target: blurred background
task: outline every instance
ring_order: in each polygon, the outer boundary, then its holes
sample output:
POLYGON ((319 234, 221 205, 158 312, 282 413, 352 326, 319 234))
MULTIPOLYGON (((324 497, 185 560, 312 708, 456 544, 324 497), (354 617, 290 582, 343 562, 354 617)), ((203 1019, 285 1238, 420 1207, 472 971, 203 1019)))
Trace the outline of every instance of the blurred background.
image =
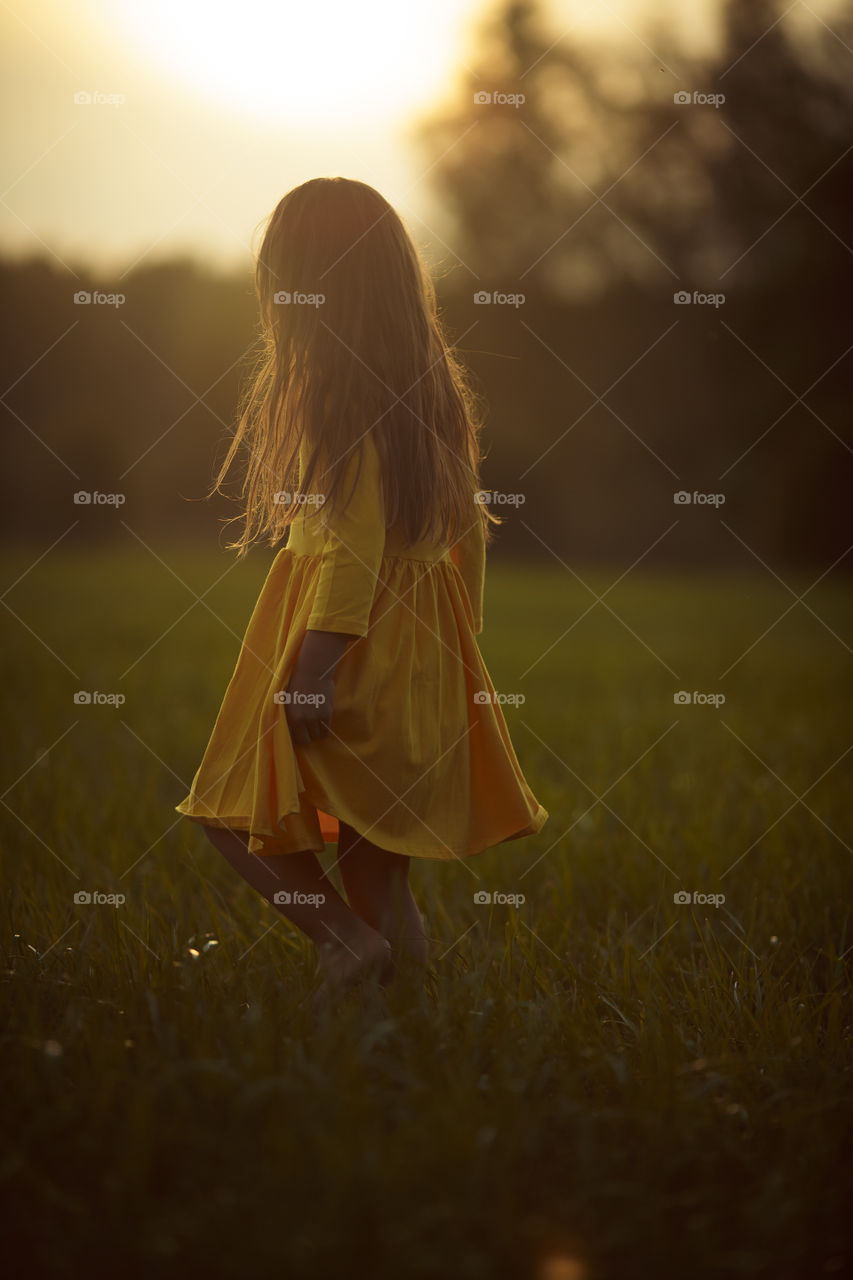
POLYGON ((126 1274, 179 1280, 259 1274, 385 1280, 801 1279, 850 1274, 851 823, 850 369, 853 358, 853 13, 836 0, 239 0, 2 0, 4 166, 0 197, 3 639, 3 710, 0 874, 9 887, 0 973, 8 1141, 0 1169, 4 1256, 27 1258, 27 1276, 126 1274), (444 320, 487 406, 483 487, 509 497, 490 557, 481 648, 525 776, 550 817, 542 833, 452 864, 419 859, 411 874, 435 952, 427 983, 315 1018, 309 1007, 315 949, 242 882, 175 807, 189 789, 274 551, 257 547, 245 564, 224 549, 238 501, 205 498, 224 455, 259 333, 251 273, 265 220, 288 189, 322 174, 372 183, 398 210, 433 270, 444 320))
POLYGON ((628 566, 640 556, 652 565, 842 568, 850 540, 851 169, 853 165, 853 20, 843 3, 687 2, 421 0, 301 5, 243 0, 237 24, 233 5, 161 0, 30 0, 3 6, 5 157, 0 226, 3 338, 0 353, 6 467, 0 521, 10 543, 133 541, 116 514, 146 540, 221 545, 234 504, 204 497, 234 425, 237 398, 258 333, 251 269, 263 222, 285 191, 312 176, 339 174, 375 184, 400 212, 435 273, 443 314, 487 404, 485 486, 521 496, 497 537, 494 554, 628 566), (79 492, 121 496, 114 502, 74 503, 79 492))

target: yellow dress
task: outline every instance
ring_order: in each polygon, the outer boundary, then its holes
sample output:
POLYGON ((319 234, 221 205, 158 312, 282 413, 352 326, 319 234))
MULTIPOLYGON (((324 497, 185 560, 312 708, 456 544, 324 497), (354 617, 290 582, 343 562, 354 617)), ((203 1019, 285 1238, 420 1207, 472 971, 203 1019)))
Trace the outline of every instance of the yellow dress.
POLYGON ((262 855, 321 849, 338 838, 338 819, 384 850, 431 859, 463 858, 508 840, 537 833, 549 816, 530 791, 515 755, 501 707, 474 637, 481 632, 485 553, 480 518, 452 548, 422 543, 409 547, 384 523, 379 459, 369 434, 350 455, 341 493, 348 495, 360 450, 363 460, 357 486, 343 514, 306 513, 290 526, 287 544, 275 556, 249 622, 237 662, 189 794, 175 809, 201 823, 249 832, 249 850, 262 855), (302 747, 293 744, 282 703, 275 694, 286 689, 306 628, 354 635, 335 669, 331 733, 302 747))

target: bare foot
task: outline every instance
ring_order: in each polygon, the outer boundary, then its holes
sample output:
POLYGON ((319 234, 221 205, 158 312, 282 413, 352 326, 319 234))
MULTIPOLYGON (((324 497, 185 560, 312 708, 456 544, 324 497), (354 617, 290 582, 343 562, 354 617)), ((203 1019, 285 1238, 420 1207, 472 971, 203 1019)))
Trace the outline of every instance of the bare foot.
POLYGON ((409 889, 403 903, 400 921, 400 932, 393 932, 389 922, 384 931, 390 942, 395 955, 422 966, 428 963, 430 946, 429 939, 424 926, 424 920, 409 889))
POLYGON ((318 949, 318 970, 324 977, 311 1002, 315 1006, 323 1004, 329 996, 343 992, 366 980, 375 979, 383 986, 387 986, 394 976, 394 961, 391 947, 386 939, 379 937, 373 940, 359 944, 357 952, 339 943, 324 943, 318 949))

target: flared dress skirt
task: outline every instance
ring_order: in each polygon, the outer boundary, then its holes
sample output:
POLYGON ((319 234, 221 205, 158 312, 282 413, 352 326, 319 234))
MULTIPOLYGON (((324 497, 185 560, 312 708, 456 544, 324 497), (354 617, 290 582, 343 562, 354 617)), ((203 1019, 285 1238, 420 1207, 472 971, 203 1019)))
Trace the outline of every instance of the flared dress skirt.
POLYGON ((444 860, 465 858, 502 842, 539 833, 548 816, 523 777, 500 703, 476 641, 474 610, 462 575, 449 550, 429 555, 379 555, 365 633, 351 640, 335 670, 331 733, 302 747, 293 743, 282 699, 308 626, 323 630, 316 603, 324 556, 287 546, 276 554, 253 611, 234 670, 189 794, 175 809, 197 822, 249 833, 249 850, 260 855, 322 849, 337 838, 341 820, 380 848, 408 856, 444 860))

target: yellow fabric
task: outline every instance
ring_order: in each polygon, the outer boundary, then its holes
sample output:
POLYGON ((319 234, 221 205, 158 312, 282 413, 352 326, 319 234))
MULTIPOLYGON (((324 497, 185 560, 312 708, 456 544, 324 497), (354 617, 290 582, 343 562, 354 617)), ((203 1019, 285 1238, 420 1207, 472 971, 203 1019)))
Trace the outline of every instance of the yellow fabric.
POLYGON ((337 839, 339 819, 384 850, 435 859, 463 858, 502 842, 538 832, 549 816, 526 784, 475 637, 481 631, 485 558, 481 521, 474 509, 470 529, 453 547, 405 546, 398 532, 385 529, 380 462, 369 434, 351 453, 343 479, 343 496, 348 495, 361 458, 361 471, 346 510, 336 514, 312 507, 291 526, 287 545, 275 556, 251 617, 235 667, 189 795, 175 809, 207 825, 249 831, 249 849, 262 855, 321 849, 337 839), (286 690, 306 629, 353 635, 336 669, 331 734, 302 748, 293 744, 278 691, 286 690))

